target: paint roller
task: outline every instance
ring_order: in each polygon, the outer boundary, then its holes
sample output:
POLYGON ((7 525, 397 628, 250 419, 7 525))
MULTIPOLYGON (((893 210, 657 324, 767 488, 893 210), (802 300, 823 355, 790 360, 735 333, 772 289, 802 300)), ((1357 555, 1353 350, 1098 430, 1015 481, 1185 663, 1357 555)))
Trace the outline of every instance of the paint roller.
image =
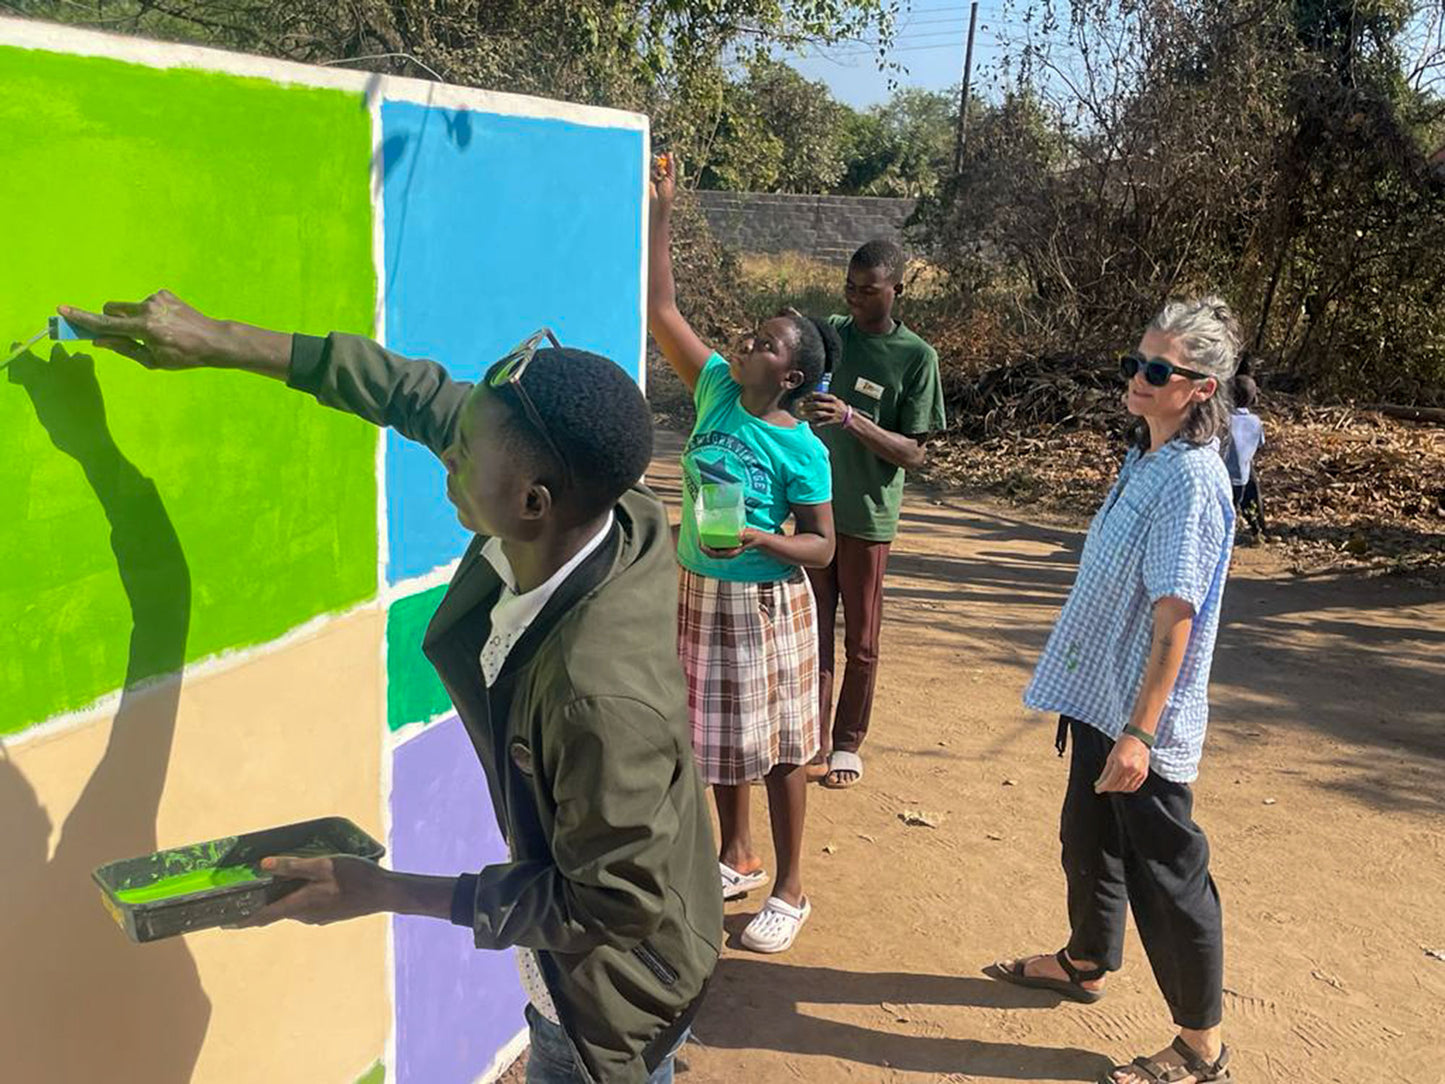
POLYGON ((64 318, 57 315, 49 317, 46 327, 13 350, 0 365, 0 368, 4 368, 38 343, 45 339, 62 342, 94 340, 94 334, 74 326, 64 318))

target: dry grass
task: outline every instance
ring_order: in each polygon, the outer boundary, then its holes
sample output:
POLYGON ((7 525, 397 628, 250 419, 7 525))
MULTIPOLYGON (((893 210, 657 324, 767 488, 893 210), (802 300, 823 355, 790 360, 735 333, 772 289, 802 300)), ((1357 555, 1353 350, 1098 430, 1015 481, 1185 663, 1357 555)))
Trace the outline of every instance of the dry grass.
MULTIPOLYGON (((1260 410, 1268 440, 1255 461, 1267 523, 1266 544, 1279 548, 1294 571, 1303 573, 1346 568, 1383 573, 1404 573, 1429 583, 1445 583, 1445 430, 1342 407, 1321 407, 1283 396, 1260 410)), ((933 447, 925 480, 952 488, 988 492, 1018 503, 1085 518, 1098 506, 1117 472, 1124 449, 1099 418, 1089 418, 1076 427, 1036 427, 971 440, 956 429, 933 447)))

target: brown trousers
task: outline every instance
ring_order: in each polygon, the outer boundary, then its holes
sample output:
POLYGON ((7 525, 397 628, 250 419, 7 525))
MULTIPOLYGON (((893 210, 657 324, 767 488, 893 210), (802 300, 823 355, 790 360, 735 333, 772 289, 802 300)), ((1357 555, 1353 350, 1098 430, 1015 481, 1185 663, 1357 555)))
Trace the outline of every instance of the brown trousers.
POLYGON ((808 570, 816 600, 819 638, 820 748, 857 753, 867 735, 877 675, 883 599, 883 583, 891 542, 872 542, 839 533, 833 562, 826 568, 808 570), (842 687, 834 714, 833 699, 837 610, 840 599, 845 613, 845 667, 842 687))

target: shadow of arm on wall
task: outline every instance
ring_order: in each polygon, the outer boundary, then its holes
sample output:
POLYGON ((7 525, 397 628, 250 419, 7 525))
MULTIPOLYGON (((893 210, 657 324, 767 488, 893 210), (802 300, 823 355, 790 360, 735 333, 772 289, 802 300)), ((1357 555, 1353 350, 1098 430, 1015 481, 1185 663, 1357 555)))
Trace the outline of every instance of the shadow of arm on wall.
POLYGON ((133 621, 121 704, 114 719, 106 752, 69 820, 62 847, 82 822, 109 822, 105 835, 116 838, 116 818, 131 826, 138 845, 154 839, 154 821, 164 783, 174 729, 191 612, 191 576, 179 539, 155 485, 121 451, 111 435, 92 357, 82 354, 70 355, 56 345, 48 361, 27 353, 11 365, 8 378, 27 392, 40 422, 56 449, 78 462, 110 525, 110 542, 133 621))
MULTIPOLYGON (((27 354, 10 366, 9 380, 24 389, 55 448, 78 462, 110 525, 110 544, 132 617, 125 685, 99 763, 89 768, 90 745, 83 731, 67 738, 70 770, 90 773, 47 862, 48 819, 29 780, 0 761, 0 808, 7 830, 0 834, 0 868, 6 869, 6 892, 0 892, 0 952, 8 981, 0 996, 0 1076, 33 1084, 69 1084, 82 1080, 142 1079, 155 1084, 186 1084, 192 1079, 212 1012, 188 945, 180 938, 141 947, 131 945, 102 908, 89 875, 98 864, 156 850, 156 820, 169 766, 190 619, 191 579, 180 541, 153 482, 125 457, 111 435, 93 360, 55 347, 48 361, 27 354)), ((80 611, 71 639, 84 646, 88 615, 80 611)), ((44 775, 48 782, 65 777, 53 762, 44 775)))

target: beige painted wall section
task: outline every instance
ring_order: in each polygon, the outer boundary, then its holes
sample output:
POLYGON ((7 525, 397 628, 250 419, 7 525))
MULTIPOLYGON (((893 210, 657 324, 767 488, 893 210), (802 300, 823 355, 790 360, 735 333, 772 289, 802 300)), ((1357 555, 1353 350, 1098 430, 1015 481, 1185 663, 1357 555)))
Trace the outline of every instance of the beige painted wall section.
POLYGON ((140 946, 131 944, 103 910, 89 872, 105 861, 316 816, 344 814, 381 839, 381 766, 385 713, 382 661, 384 614, 377 608, 334 620, 313 637, 209 677, 168 684, 126 696, 114 715, 78 729, 22 744, 0 758, 0 1079, 31 1084, 253 1084, 262 1080, 349 1084, 382 1053, 389 1029, 385 919, 378 917, 321 928, 285 923, 264 930, 210 931, 140 946))

